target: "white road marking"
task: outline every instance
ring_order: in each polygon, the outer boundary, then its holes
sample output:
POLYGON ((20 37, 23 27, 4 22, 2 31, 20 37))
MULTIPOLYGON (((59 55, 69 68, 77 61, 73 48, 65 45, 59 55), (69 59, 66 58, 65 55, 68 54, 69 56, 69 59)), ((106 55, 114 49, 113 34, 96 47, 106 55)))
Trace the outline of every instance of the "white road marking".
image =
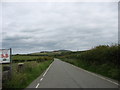
POLYGON ((36 87, 37 89, 39 85, 39 82, 36 87))
MULTIPOLYGON (((44 77, 50 68, 53 62, 52 62, 47 69, 43 75, 43 77, 44 77)), ((36 87, 37 89, 39 85, 39 82, 36 87)), ((42 78, 39 80, 42 81, 44 79, 42 78)))
POLYGON ((42 78, 39 80, 42 81, 44 79, 42 78))
POLYGON ((50 68, 52 64, 53 63, 51 63, 43 75, 43 77, 44 77, 50 68))
POLYGON ((88 71, 83 69, 76 66, 72 65, 74 67, 82 70, 88 73, 98 77, 105 80, 117 85, 120 85, 118 83, 110 80, 98 75, 88 71))

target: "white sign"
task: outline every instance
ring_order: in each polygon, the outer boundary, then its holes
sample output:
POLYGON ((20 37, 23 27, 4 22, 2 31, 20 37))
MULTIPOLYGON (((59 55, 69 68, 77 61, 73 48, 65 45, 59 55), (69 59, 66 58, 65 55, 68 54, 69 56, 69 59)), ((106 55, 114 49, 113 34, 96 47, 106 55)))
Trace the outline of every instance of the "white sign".
POLYGON ((0 63, 10 63, 10 49, 0 49, 0 63))

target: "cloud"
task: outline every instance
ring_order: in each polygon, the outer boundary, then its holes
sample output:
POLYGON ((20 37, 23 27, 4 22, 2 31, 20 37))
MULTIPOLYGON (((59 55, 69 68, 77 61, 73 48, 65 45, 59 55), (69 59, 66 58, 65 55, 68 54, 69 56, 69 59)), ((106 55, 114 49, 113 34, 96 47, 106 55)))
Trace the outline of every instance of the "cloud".
POLYGON ((117 43, 118 39, 117 37, 118 31, 118 20, 117 7, 117 3, 113 2, 101 3, 90 2, 84 3, 86 2, 72 3, 51 3, 53 2, 45 3, 21 3, 15 3, 13 2, 9 3, 5 2, 7 3, 3 3, 3 12, 2 16, 3 20, 2 25, 3 23, 3 29, 2 34, 3 32, 3 38, 2 42, 4 48, 10 48, 10 47, 14 49, 14 53, 26 53, 39 51, 46 50, 56 50, 61 49, 78 50, 84 50, 89 49, 97 45, 104 44, 108 44, 117 43))

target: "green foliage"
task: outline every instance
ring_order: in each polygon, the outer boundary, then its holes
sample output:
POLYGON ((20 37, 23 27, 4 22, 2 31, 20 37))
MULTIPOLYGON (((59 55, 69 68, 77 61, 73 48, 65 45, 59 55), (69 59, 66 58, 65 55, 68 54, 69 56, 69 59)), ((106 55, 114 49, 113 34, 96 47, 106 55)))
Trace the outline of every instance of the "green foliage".
POLYGON ((22 56, 24 57, 20 56, 16 56, 12 58, 19 60, 23 60, 24 58, 24 60, 28 59, 26 60, 32 60, 34 58, 35 59, 37 58, 38 60, 40 59, 43 60, 44 58, 44 63, 43 61, 38 63, 39 62, 34 61, 28 62, 24 62, 24 64, 22 72, 18 72, 18 65, 17 63, 13 63, 12 66, 12 79, 10 80, 5 81, 3 84, 3 88, 24 88, 28 86, 32 81, 42 74, 45 70, 50 64, 51 62, 52 64, 53 58, 47 57, 42 57, 42 59, 40 57, 36 57, 32 57, 32 59, 31 58, 30 56, 22 56))
POLYGON ((118 60, 119 56, 118 54, 120 54, 120 45, 114 45, 110 46, 106 45, 102 45, 98 46, 90 50, 82 52, 78 52, 70 54, 63 54, 57 58, 60 58, 65 61, 80 67, 90 71, 92 71, 103 75, 109 77, 120 81, 119 73, 120 73, 119 67, 120 61, 118 60))

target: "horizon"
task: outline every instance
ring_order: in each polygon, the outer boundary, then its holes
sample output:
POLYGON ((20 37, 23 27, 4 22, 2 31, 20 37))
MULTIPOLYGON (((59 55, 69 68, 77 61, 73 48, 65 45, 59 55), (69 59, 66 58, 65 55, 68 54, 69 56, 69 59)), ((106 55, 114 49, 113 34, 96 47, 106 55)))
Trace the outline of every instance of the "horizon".
MULTIPOLYGON (((22 53, 14 53, 11 55, 22 54, 31 54, 35 53, 48 52, 60 51, 60 50, 59 48, 59 50, 46 50, 34 52, 22 53)), ((98 46, 94 46, 94 47, 89 48, 91 49, 81 50, 77 49, 79 50, 70 50, 62 49, 61 50, 64 50, 74 52, 85 51, 90 50, 97 47, 98 46)), ((120 45, 120 44, 116 44, 118 43, 114 44, 113 43, 109 45, 105 45, 106 46, 110 46, 109 47, 111 46, 120 45)), ((100 46, 104 46, 104 45, 97 45, 100 46)))
POLYGON ((66 2, 59 2, 61 3, 55 2, 44 2, 46 3, 40 2, 31 2, 20 2, 22 3, 16 2, 3 2, 2 5, 3 14, 1 15, 3 21, 2 24, 3 28, 2 35, 2 44, 3 48, 12 48, 13 50, 13 54, 18 53, 27 53, 43 51, 54 50, 61 50, 61 49, 77 51, 78 50, 82 51, 91 49, 92 48, 99 45, 109 45, 113 44, 118 43, 118 12, 118 3, 116 2, 77 2, 79 3, 71 2, 72 3, 66 2))

